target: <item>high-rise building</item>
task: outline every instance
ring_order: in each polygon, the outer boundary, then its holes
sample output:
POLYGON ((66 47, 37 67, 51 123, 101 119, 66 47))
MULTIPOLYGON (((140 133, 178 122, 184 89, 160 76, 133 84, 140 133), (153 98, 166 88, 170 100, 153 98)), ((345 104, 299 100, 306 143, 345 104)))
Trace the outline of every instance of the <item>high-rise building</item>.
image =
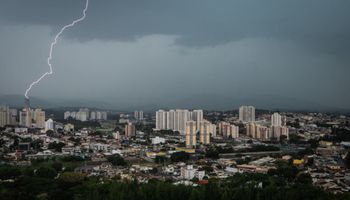
POLYGON ((8 106, 0 106, 0 127, 2 127, 6 125, 10 124, 11 120, 10 120, 11 118, 10 117, 11 115, 10 110, 8 106))
POLYGON ((101 120, 102 118, 102 113, 99 111, 97 111, 96 114, 96 118, 97 120, 101 120))
POLYGON ((143 111, 139 111, 139 119, 141 122, 144 118, 144 114, 143 111))
POLYGON ((175 130, 175 110, 169 110, 167 113, 166 120, 167 125, 166 123, 166 125, 167 129, 174 130, 175 130))
POLYGON ((143 111, 136 111, 138 110, 134 111, 134 118, 138 121, 142 121, 143 119, 143 111))
POLYGON ((285 136, 288 140, 289 136, 289 131, 288 127, 284 126, 272 126, 270 130, 270 131, 269 135, 270 139, 280 140, 281 138, 281 136, 285 136))
POLYGON ((196 122, 194 121, 187 121, 186 124, 186 147, 189 148, 194 148, 196 145, 196 133, 197 135, 196 126, 196 122))
POLYGON ((280 140, 281 136, 285 136, 288 140, 289 136, 289 130, 287 126, 286 125, 286 119, 285 115, 282 119, 282 116, 278 113, 274 113, 271 117, 271 124, 270 137, 271 139, 275 139, 280 140))
POLYGON ((31 113, 30 108, 23 108, 21 112, 20 110, 20 120, 19 118, 20 123, 19 123, 21 126, 32 127, 32 111, 31 113))
POLYGON ((258 125, 257 123, 256 128, 256 139, 258 139, 264 141, 268 140, 270 136, 269 137, 270 129, 271 128, 262 125, 258 125))
POLYGON ((167 130, 167 112, 163 110, 158 110, 156 113, 156 130, 167 130))
POLYGON ((36 110, 35 108, 35 119, 36 127, 39 128, 45 128, 45 111, 44 111, 41 109, 37 108, 36 110))
POLYGON ((71 118, 76 119, 77 112, 74 111, 70 113, 70 117, 73 117, 71 118))
POLYGON ((17 109, 10 109, 10 124, 13 125, 17 125, 17 119, 18 113, 17 109))
POLYGON ((191 119, 194 121, 196 121, 197 130, 201 129, 200 128, 200 124, 203 120, 203 110, 192 110, 194 111, 190 112, 191 119))
MULTIPOLYGON (((190 120, 190 112, 187 110, 178 109, 177 111, 176 109, 175 121, 177 121, 177 123, 175 123, 175 127, 175 131, 179 131, 182 134, 184 134, 186 130, 186 122, 190 120), (179 127, 176 128, 176 126, 177 126, 179 127)), ((197 131, 197 128, 196 129, 197 131)))
POLYGON ((125 137, 130 138, 136 135, 136 130, 135 125, 131 124, 133 123, 129 123, 125 125, 125 137))
MULTIPOLYGON (((69 111, 65 111, 67 112, 64 112, 64 119, 66 120, 70 117, 72 117, 70 112, 69 111)), ((75 117, 74 116, 74 118, 75 118, 75 117)))
POLYGON ((228 137, 235 138, 239 137, 239 127, 234 125, 230 125, 232 124, 223 121, 218 123, 219 134, 224 137, 228 137))
POLYGON ((186 122, 191 120, 196 122, 196 130, 199 130, 200 126, 200 123, 203 119, 203 111, 201 110, 197 110, 191 111, 184 109, 178 109, 174 110, 168 110, 170 111, 158 110, 156 113, 156 130, 169 130, 178 131, 182 134, 185 134, 186 130, 186 122))
POLYGON ((103 111, 101 113, 101 120, 107 120, 107 112, 103 111))
POLYGON ((49 119, 45 122, 45 131, 52 130, 54 130, 54 122, 51 118, 49 119))
POLYGON ((90 114, 90 120, 96 120, 97 119, 96 114, 95 110, 94 112, 93 110, 90 114))
POLYGON ((217 128, 215 124, 211 124, 210 129, 212 130, 210 132, 212 137, 216 137, 217 133, 217 128))
POLYGON ((271 126, 282 126, 282 118, 280 114, 278 113, 273 113, 271 117, 271 126))
POLYGON ((201 128, 199 129, 200 135, 200 143, 203 144, 210 144, 210 138, 212 130, 211 123, 207 121, 201 121, 199 127, 201 128))
POLYGON ((76 117, 75 117, 76 119, 81 121, 85 121, 89 120, 89 109, 87 108, 82 108, 76 113, 76 117))
POLYGON ((241 106, 239 109, 239 120, 243 122, 254 122, 255 120, 255 108, 252 106, 241 106))
POLYGON ((256 123, 252 122, 251 122, 247 124, 246 125, 246 132, 248 137, 257 138, 256 129, 257 129, 256 127, 256 123))
MULTIPOLYGON (((280 140, 280 139, 282 135, 286 136, 287 139, 289 135, 289 132, 288 127, 284 126, 273 126, 269 127, 253 122, 249 122, 251 123, 246 124, 247 136, 251 137, 252 138, 264 141, 269 140, 280 140)), ((278 119, 273 123, 278 124, 279 124, 279 120, 278 119)), ((278 117, 276 114, 275 117, 278 117)))

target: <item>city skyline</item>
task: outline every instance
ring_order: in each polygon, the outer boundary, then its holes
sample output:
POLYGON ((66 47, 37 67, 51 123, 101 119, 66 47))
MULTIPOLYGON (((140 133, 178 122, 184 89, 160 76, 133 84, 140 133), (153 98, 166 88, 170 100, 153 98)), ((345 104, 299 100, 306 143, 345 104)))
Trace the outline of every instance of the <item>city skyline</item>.
POLYGON ((70 199, 211 200, 293 200, 350 199, 350 94, 348 90, 350 69, 350 0, 295 0, 291 1, 271 0, 178 0, 174 1, 154 0, 0 0, 0 198, 5 200, 20 199, 70 199))

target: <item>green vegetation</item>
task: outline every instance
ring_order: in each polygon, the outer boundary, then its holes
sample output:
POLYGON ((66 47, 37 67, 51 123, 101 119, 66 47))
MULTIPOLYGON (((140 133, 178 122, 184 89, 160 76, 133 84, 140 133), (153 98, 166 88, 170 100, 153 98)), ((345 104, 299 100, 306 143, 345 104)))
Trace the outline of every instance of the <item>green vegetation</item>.
POLYGON ((107 157, 108 162, 109 162, 114 166, 125 166, 126 164, 126 163, 122 157, 118 154, 114 154, 114 155, 107 157))
POLYGON ((56 152, 61 152, 62 148, 66 145, 65 144, 61 142, 57 143, 58 142, 53 142, 48 145, 48 149, 58 151, 56 152))
POLYGON ((172 162, 185 162, 189 160, 190 156, 190 154, 182 151, 180 152, 176 152, 172 154, 171 153, 171 158, 170 158, 172 162))
POLYGON ((222 180, 218 180, 210 179, 208 184, 195 187, 180 185, 175 185, 168 181, 164 182, 155 180, 151 180, 147 183, 138 183, 134 181, 110 180, 104 180, 94 177, 87 177, 82 174, 71 172, 64 172, 54 179, 52 169, 41 169, 40 176, 37 173, 33 174, 28 174, 24 173, 25 169, 21 170, 10 166, 4 166, 0 167, 0 176, 3 180, 11 178, 15 181, 0 181, 0 195, 1 199, 24 199, 28 200, 35 199, 62 199, 67 200, 72 199, 97 200, 101 199, 132 200, 176 200, 180 199, 185 200, 210 200, 214 199, 219 200, 272 200, 327 200, 325 199, 344 200, 350 198, 349 194, 341 194, 337 195, 328 193, 318 188, 312 186, 310 177, 306 174, 300 174, 294 173, 294 169, 288 169, 288 165, 281 163, 280 169, 268 174, 237 174, 232 177, 222 180), (293 178, 293 182, 288 180, 293 178))
POLYGON ((219 151, 216 149, 212 147, 210 147, 210 148, 206 150, 205 155, 205 157, 214 159, 218 159, 219 157, 219 151))
POLYGON ((237 153, 254 152, 272 151, 279 151, 280 149, 279 147, 268 145, 253 145, 249 148, 242 149, 236 150, 235 150, 231 147, 221 147, 219 146, 214 149, 211 149, 211 154, 213 150, 214 151, 218 152, 219 154, 230 153, 237 153))
POLYGON ((350 131, 346 129, 342 128, 334 128, 332 131, 332 135, 327 135, 322 138, 322 140, 335 142, 339 142, 337 143, 344 141, 350 141, 350 131))

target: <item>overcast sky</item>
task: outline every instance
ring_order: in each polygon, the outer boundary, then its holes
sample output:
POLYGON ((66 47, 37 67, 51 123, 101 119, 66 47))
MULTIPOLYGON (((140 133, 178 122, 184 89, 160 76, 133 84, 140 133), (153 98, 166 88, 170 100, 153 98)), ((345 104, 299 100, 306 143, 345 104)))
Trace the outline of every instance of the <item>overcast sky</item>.
MULTIPOLYGON (((247 103, 257 103, 265 100, 264 104, 273 106, 279 98, 290 99, 289 106, 293 106, 294 100, 339 108, 350 108, 350 1, 346 0, 218 0, 91 0, 85 21, 64 32, 55 49, 53 61, 54 74, 45 79, 30 92, 29 96, 71 99, 84 99, 104 101, 117 106, 137 106, 154 105, 171 106, 178 101, 196 103, 196 98, 200 103, 202 98, 207 98, 213 109, 216 101, 219 108, 228 108, 234 105, 234 99, 247 99, 247 103)), ((85 0, 0 0, 0 94, 23 94, 28 85, 49 69, 46 62, 50 43, 58 30, 64 25, 81 16, 85 0)))

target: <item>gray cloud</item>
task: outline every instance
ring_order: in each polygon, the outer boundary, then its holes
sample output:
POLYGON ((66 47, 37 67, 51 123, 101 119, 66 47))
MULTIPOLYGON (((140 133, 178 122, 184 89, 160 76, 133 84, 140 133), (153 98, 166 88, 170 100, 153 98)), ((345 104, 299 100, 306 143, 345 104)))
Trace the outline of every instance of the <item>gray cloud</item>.
MULTIPOLYGON (((103 1, 91 0, 87 19, 76 27, 66 32, 55 51, 54 65, 55 75, 44 80, 43 84, 33 90, 33 95, 38 96, 86 98, 105 100, 118 106, 131 106, 153 104, 166 105, 177 99, 199 96, 223 97, 233 98, 242 97, 259 102, 258 95, 280 96, 314 102, 324 105, 350 109, 350 95, 346 90, 346 85, 350 85, 349 73, 350 27, 348 26, 350 2, 345 0, 335 1, 318 0, 306 1, 242 1, 211 1, 207 0, 179 1, 117 1, 107 0, 103 1)), ((22 93, 28 83, 47 70, 46 60, 48 45, 57 29, 79 15, 84 1, 59 0, 34 0, 28 1, 6 0, 0 2, 0 74, 0 93, 22 93)), ((228 109, 233 103, 228 100, 224 103, 228 109)), ((271 104, 277 103, 272 98, 271 104)))

